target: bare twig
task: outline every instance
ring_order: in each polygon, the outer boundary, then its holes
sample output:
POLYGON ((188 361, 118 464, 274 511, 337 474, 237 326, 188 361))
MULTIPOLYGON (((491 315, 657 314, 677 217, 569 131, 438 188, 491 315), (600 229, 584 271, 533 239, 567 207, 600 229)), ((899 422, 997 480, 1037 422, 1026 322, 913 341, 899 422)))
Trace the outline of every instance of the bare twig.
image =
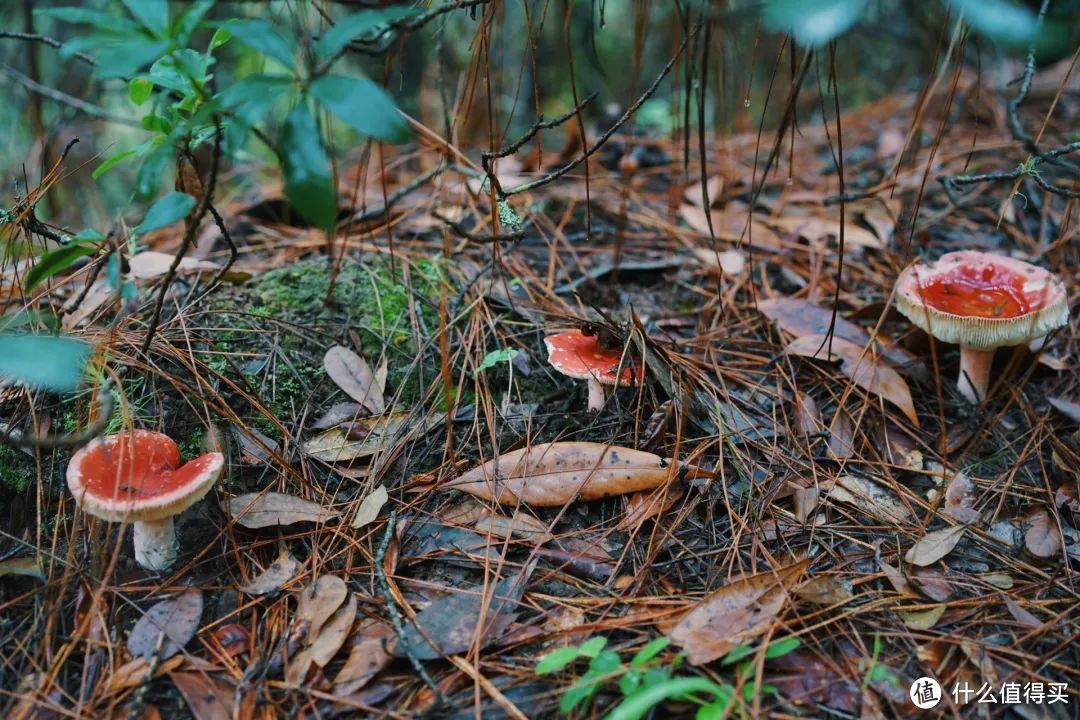
POLYGON ((32 92, 69 106, 89 115, 118 124, 133 127, 141 127, 140 123, 135 119, 114 114, 85 101, 36 82, 22 73, 8 66, 0 66, 0 72, 22 85, 32 92))
MULTIPOLYGON (((4 31, 0 30, 0 38, 8 38, 41 43, 57 49, 62 48, 62 43, 50 37, 34 33, 11 31, 4 31)), ((93 57, 81 52, 74 52, 72 56, 92 66, 96 65, 96 61, 93 57)))

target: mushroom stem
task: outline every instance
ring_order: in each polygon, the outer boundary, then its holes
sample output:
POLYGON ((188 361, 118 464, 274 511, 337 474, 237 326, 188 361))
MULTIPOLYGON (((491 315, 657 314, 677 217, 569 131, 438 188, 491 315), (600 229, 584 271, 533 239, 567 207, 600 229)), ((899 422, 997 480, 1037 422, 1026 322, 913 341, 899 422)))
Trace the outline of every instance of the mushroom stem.
POLYGON ((958 381, 958 388, 962 395, 971 403, 977 404, 986 398, 989 386, 990 376, 995 349, 982 350, 961 346, 961 363, 958 381))
POLYGON ((588 411, 598 411, 602 409, 605 401, 605 393, 602 385, 594 376, 590 376, 587 381, 588 383, 588 411))
POLYGON ((133 535, 136 561, 139 565, 149 570, 158 572, 166 570, 173 565, 177 557, 177 545, 172 517, 160 520, 134 522, 133 535))

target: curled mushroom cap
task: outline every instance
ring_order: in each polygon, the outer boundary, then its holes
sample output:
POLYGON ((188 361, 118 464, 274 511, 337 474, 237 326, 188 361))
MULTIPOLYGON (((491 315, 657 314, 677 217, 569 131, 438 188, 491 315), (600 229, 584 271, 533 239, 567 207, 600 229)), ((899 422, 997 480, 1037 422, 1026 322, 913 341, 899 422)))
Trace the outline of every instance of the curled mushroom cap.
POLYGON ((916 264, 909 267, 898 278, 896 289, 897 307, 913 324, 942 341, 961 346, 961 369, 960 390, 973 402, 985 397, 993 351, 998 347, 1023 344, 1042 336, 1066 323, 1069 313, 1065 287, 1054 275, 1042 268, 1016 259, 974 251, 963 251, 943 255, 934 265, 916 264))
POLYGON ((576 329, 546 337, 545 342, 549 353, 548 360, 554 369, 571 378, 589 380, 589 410, 597 410, 602 407, 604 399, 602 385, 638 385, 644 377, 644 368, 635 365, 618 350, 610 350, 600 346, 598 335, 587 335, 576 329))
POLYGON ((208 453, 181 466, 178 446, 172 439, 163 434, 146 430, 136 430, 93 440, 73 456, 67 471, 68 486, 80 507, 89 514, 114 522, 133 521, 136 561, 150 570, 165 570, 176 560, 176 548, 173 518, 203 497, 218 478, 225 462, 221 453, 208 453))

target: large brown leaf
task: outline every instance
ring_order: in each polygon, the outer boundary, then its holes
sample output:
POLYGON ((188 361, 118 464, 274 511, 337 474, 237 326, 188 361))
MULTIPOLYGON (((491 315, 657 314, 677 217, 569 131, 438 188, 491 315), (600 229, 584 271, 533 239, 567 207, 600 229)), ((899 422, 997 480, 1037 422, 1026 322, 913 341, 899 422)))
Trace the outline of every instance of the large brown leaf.
POLYGON ((786 352, 800 356, 831 361, 840 359, 841 371, 857 385, 867 391, 878 395, 901 410, 916 428, 919 424, 908 384, 898 372, 884 363, 883 359, 876 357, 858 344, 835 336, 831 341, 832 356, 828 353, 830 344, 825 335, 811 334, 797 338, 787 345, 786 352))
POLYGON ((190 588, 179 596, 159 602, 150 608, 136 623, 129 634, 127 646, 133 656, 149 659, 157 653, 160 660, 166 660, 180 651, 194 636, 199 626, 203 607, 202 591, 197 588, 190 588))
POLYGON ((299 562, 289 553, 283 550, 277 559, 261 573, 239 589, 245 593, 256 596, 270 593, 279 590, 290 580, 294 577, 299 566, 299 562))
POLYGON ((926 567, 941 559, 950 553, 957 544, 966 530, 966 525, 956 525, 928 533, 909 549, 905 556, 905 560, 909 563, 921 567, 926 567))
POLYGON ((443 486, 464 491, 482 498, 512 505, 523 503, 536 506, 561 506, 577 498, 587 501, 656 488, 665 482, 673 470, 670 463, 654 454, 632 449, 591 442, 557 442, 537 445, 508 453, 474 468, 443 486))
POLYGON ((194 720, 231 720, 233 703, 234 689, 229 683, 205 672, 174 671, 168 675, 184 698, 194 720))
POLYGON ((380 415, 385 411, 384 390, 387 371, 385 365, 374 371, 363 358, 348 348, 338 345, 327 351, 324 358, 324 365, 328 375, 345 393, 368 409, 374 415, 380 415))
POLYGON ((1055 557, 1061 552, 1062 546, 1060 535, 1056 524, 1047 511, 1041 508, 1029 514, 1025 521, 1028 526, 1024 536, 1024 544, 1027 551, 1033 556, 1045 559, 1055 557))
POLYGON ((253 529, 278 525, 289 525, 300 522, 325 522, 339 517, 340 513, 317 504, 294 496, 278 493, 250 493, 234 497, 229 502, 228 511, 238 525, 253 529))
POLYGON ((764 572, 737 579, 706 597, 682 619, 668 635, 672 642, 686 649, 689 662, 695 665, 711 662, 766 631, 786 601, 788 588, 793 588, 806 569, 809 561, 804 560, 773 572, 764 572))

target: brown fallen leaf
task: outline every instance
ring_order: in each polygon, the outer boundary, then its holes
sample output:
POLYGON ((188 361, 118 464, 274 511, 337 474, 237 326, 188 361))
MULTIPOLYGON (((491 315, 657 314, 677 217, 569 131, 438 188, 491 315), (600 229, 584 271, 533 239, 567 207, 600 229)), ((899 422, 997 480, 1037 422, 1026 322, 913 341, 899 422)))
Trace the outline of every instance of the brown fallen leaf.
POLYGON ((377 417, 363 418, 350 424, 349 430, 339 427, 334 427, 304 443, 303 448, 311 457, 327 462, 343 462, 370 457, 390 448, 395 443, 415 434, 422 434, 441 424, 445 418, 445 413, 432 413, 419 420, 410 412, 399 412, 377 417))
POLYGON ((961 523, 974 523, 980 521, 981 515, 975 508, 974 504, 977 499, 975 484, 964 472, 956 472, 949 481, 945 492, 943 512, 961 523))
POLYGON ((332 575, 322 575, 301 591, 298 597, 297 622, 304 625, 307 638, 316 638, 327 620, 341 607, 349 593, 345 582, 342 578, 332 575))
POLYGON ((1015 600, 1008 596, 1004 596, 1004 601, 1007 608, 1015 620, 1021 624, 1029 628, 1037 628, 1042 627, 1043 622, 1022 607, 1015 600))
POLYGON ((632 494, 626 498, 626 512, 619 524, 620 528, 630 532, 635 531, 646 520, 668 512, 682 496, 683 490, 681 485, 675 482, 662 493, 655 491, 645 491, 632 494))
POLYGON ((1010 574, 1002 572, 981 573, 978 578, 997 589, 1007 590, 1012 588, 1016 583, 1010 574))
POLYGON ((857 385, 867 391, 878 395, 901 410, 912 424, 918 427, 919 423, 908 384, 899 373, 871 352, 865 352, 862 345, 834 336, 831 342, 832 355, 829 354, 830 345, 825 335, 812 334, 799 337, 787 345, 786 352, 808 358, 832 361, 839 358, 841 371, 857 385))
POLYGON ((952 584, 944 574, 932 568, 916 567, 909 567, 907 574, 908 580, 917 591, 927 597, 938 602, 946 602, 953 594, 952 584))
POLYGON ((232 711, 234 692, 234 687, 222 679, 204 672, 174 671, 168 675, 183 697, 194 720, 232 720, 232 711))
POLYGON ((355 594, 350 593, 348 600, 327 621, 323 626, 314 642, 310 646, 310 652, 313 662, 320 667, 325 667, 343 645, 349 634, 355 620, 357 607, 357 598, 355 594))
POLYGON ((915 596, 916 593, 903 573, 897 568, 879 559, 879 564, 889 582, 897 592, 903 595, 915 596))
POLYGON ((854 457, 856 453, 853 421, 849 413, 839 406, 828 429, 828 449, 830 456, 837 460, 842 460, 854 457))
POLYGON ((393 628, 380 620, 364 620, 356 626, 353 633, 349 654, 344 664, 334 679, 333 691, 336 696, 350 695, 360 690, 383 669, 393 661, 393 657, 387 650, 394 636, 393 628))
POLYGON ((505 454, 471 470, 446 484, 444 488, 464 491, 484 499, 512 505, 522 503, 534 506, 561 506, 577 498, 586 501, 653 489, 666 482, 674 469, 671 463, 651 453, 599 443, 583 442, 557 442, 536 445, 505 454))
POLYGON ((763 633, 768 629, 787 599, 787 589, 795 584, 807 568, 808 561, 804 560, 773 572, 766 572, 739 578, 707 596, 695 607, 687 613, 668 635, 672 642, 685 649, 690 663, 696 665, 705 664, 720 657, 736 647, 763 633))
POLYGON ((240 587, 240 590, 250 595, 257 596, 267 594, 279 590, 290 580, 294 577, 299 566, 299 562, 287 551, 283 551, 277 559, 261 573, 246 584, 240 587))
MULTIPOLYGON (((144 251, 128 257, 131 276, 135 279, 151 279, 165 275, 169 270, 176 258, 173 254, 151 251, 144 251)), ((182 258, 176 270, 179 274, 201 272, 217 272, 221 267, 217 264, 209 261, 187 257, 182 258)))
POLYGON ((928 533, 911 547, 905 555, 905 559, 908 563, 921 567, 926 567, 943 558, 953 550, 966 531, 966 525, 954 525, 928 533))
POLYGON ((160 660, 165 660, 177 654, 194 636, 199 627, 203 606, 203 594, 198 588, 190 588, 176 597, 156 603, 136 622, 128 637, 127 646, 132 656, 148 659, 157 654, 160 660), (162 644, 158 652, 159 640, 162 644))
POLYGON ((853 505, 866 514, 890 523, 909 524, 914 520, 912 515, 893 493, 881 485, 868 479, 853 475, 843 475, 835 479, 832 489, 828 493, 827 499, 853 505))
POLYGON ((297 497, 280 493, 250 493, 234 497, 229 501, 228 513, 237 524, 250 529, 254 529, 279 525, 289 525, 300 522, 310 522, 321 523, 340 517, 340 513, 317 504, 297 497))
POLYGON ((1037 558, 1047 559, 1055 557, 1061 552, 1062 546, 1061 537, 1056 524, 1047 510, 1039 509, 1028 515, 1025 519, 1028 526, 1024 536, 1024 546, 1028 553, 1037 558))
MULTIPOLYGON (((112 670, 107 682, 107 692, 111 694, 134 688, 145 682, 150 669, 149 661, 145 658, 140 656, 112 670)), ((154 677, 160 677, 178 668, 185 660, 184 656, 176 655, 159 663, 154 672, 154 677)))
POLYGON ((813 487, 800 487, 795 490, 792 497, 793 501, 793 508, 796 519, 802 524, 806 524, 817 505, 820 494, 820 488, 811 486, 813 487))
POLYGON ((933 607, 928 610, 915 612, 899 612, 898 614, 908 628, 916 630, 928 630, 934 627, 941 618, 946 609, 946 605, 940 604, 933 607))
MULTIPOLYGON (((839 239, 840 221, 814 216, 803 217, 785 216, 767 219, 767 223, 788 233, 800 236, 812 242, 832 237, 839 239)), ((845 250, 857 247, 872 248, 883 248, 883 243, 875 234, 861 227, 850 224, 843 225, 845 240, 845 250)))
POLYGON ((851 581, 840 580, 832 575, 819 575, 800 585, 793 590, 793 594, 805 601, 821 605, 836 605, 845 603, 854 597, 851 581))
POLYGON ((356 353, 342 346, 338 345, 329 349, 324 356, 324 365, 328 375, 345 393, 365 407, 374 415, 380 415, 385 411, 384 388, 386 373, 384 367, 381 372, 373 371, 365 359, 356 353))
POLYGON ((357 529, 361 528, 371 523, 376 520, 380 511, 388 499, 388 493, 384 485, 379 485, 376 489, 371 492, 361 503, 351 523, 351 527, 357 529))
POLYGON ((479 532, 503 539, 513 536, 521 537, 536 543, 546 542, 550 537, 547 524, 518 508, 511 517, 485 511, 474 523, 474 528, 479 532))
POLYGON ((361 409, 361 404, 354 402, 341 402, 333 405, 322 414, 314 423, 309 426, 313 429, 325 430, 346 422, 356 421, 360 419, 361 409))

